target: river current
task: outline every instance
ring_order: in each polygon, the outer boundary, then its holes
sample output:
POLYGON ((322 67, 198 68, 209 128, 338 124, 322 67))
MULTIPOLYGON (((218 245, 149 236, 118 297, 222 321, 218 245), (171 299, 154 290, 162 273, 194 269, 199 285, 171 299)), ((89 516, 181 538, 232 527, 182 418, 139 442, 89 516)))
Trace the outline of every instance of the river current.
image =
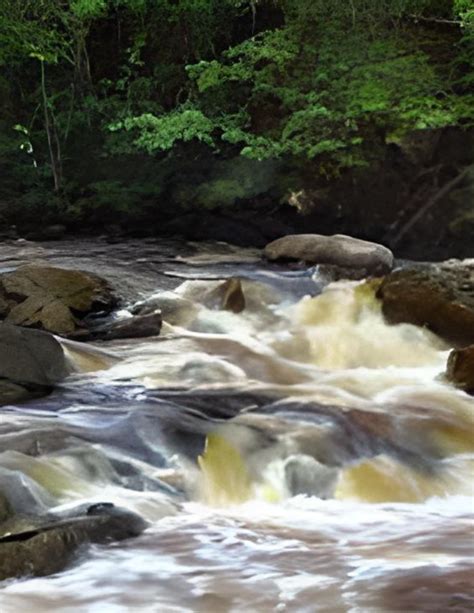
POLYGON ((208 248, 187 260, 186 274, 171 270, 175 282, 172 288, 148 287, 117 315, 126 318, 136 308, 162 308, 164 323, 159 338, 99 343, 92 347, 65 341, 64 348, 76 371, 52 396, 0 410, 0 466, 21 472, 34 485, 38 509, 72 506, 79 502, 110 501, 134 510, 150 521, 150 527, 137 539, 82 550, 72 566, 54 576, 7 581, 0 586, 1 613, 30 612, 241 612, 292 611, 313 612, 472 611, 474 607, 473 529, 474 399, 442 378, 450 347, 427 330, 406 324, 387 325, 370 282, 330 281, 319 269, 297 270, 264 266, 243 251, 224 262, 208 248))

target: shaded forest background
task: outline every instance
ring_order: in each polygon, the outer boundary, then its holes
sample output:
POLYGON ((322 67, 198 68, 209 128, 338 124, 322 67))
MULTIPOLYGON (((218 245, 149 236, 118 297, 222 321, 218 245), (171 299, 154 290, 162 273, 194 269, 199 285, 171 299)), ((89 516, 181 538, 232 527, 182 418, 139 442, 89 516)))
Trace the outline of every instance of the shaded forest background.
POLYGON ((180 234, 192 239, 213 238, 257 246, 289 231, 341 232, 386 243, 403 255, 420 258, 474 255, 474 0, 102 0, 0 0, 0 227, 7 236, 12 223, 32 237, 49 224, 65 224, 70 231, 146 234, 180 234))

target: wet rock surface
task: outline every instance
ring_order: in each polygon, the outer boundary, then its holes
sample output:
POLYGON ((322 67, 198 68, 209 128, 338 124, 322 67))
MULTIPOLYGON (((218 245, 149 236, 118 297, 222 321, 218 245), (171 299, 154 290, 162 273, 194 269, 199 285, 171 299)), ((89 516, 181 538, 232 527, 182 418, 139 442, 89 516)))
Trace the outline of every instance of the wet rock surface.
POLYGON ((38 330, 33 330, 7 324, 0 322, 0 404, 7 404, 15 400, 20 400, 37 396, 49 391, 56 384, 67 376, 72 371, 68 365, 61 345, 51 334, 38 330))
POLYGON ((135 537, 142 533, 147 527, 147 522, 138 515, 125 509, 119 508, 110 503, 78 507, 64 514, 50 514, 45 518, 33 518, 29 520, 31 528, 10 533, 0 537, 0 581, 23 576, 44 576, 60 571, 71 562, 81 546, 91 543, 105 543, 135 537))
MULTIPOLYGON (((174 240, 144 238, 140 240, 132 239, 111 243, 104 237, 42 242, 32 242, 23 240, 0 242, 0 273, 12 272, 20 267, 33 263, 44 266, 51 266, 90 273, 94 275, 98 273, 114 291, 114 295, 123 303, 134 302, 159 290, 173 290, 182 283, 183 277, 196 275, 202 266, 212 265, 217 274, 216 278, 226 278, 234 274, 236 264, 242 264, 251 271, 261 259, 260 252, 254 249, 239 249, 223 243, 212 243, 200 245, 174 240)), ((3 304, 0 299, 0 314, 3 304)))
POLYGON ((32 384, 23 384, 0 378, 0 406, 3 405, 13 404, 19 402, 23 402, 34 398, 38 398, 47 394, 51 391, 52 387, 32 384))
POLYGON ((421 269, 412 269, 398 270, 385 277, 377 293, 383 304, 383 313, 388 321, 395 324, 404 322, 426 327, 447 341, 463 346, 474 342, 474 262, 469 260, 464 262, 451 261, 437 266, 431 265, 421 269))
POLYGON ((446 375, 449 380, 469 393, 474 394, 474 345, 470 345, 470 346, 460 349, 453 350, 450 354, 448 359, 446 375))
POLYGON ((75 270, 69 270, 51 266, 25 265, 14 271, 5 273, 0 278, 0 290, 2 294, 2 303, 0 307, 5 315, 5 321, 12 324, 39 328, 58 334, 69 335, 80 326, 78 317, 94 310, 111 310, 116 301, 107 283, 95 275, 75 270))
POLYGON ((240 313, 246 308, 246 301, 241 280, 237 278, 230 278, 221 284, 213 290, 210 291, 203 301, 206 306, 217 308, 230 311, 234 313, 240 313))
POLYGON ((72 335, 71 338, 88 341, 97 340, 110 340, 140 338, 159 336, 162 323, 162 316, 160 311, 155 311, 150 313, 140 314, 120 320, 113 321, 104 325, 93 328, 89 330, 81 330, 76 334, 72 335))
POLYGON ((361 269, 367 274, 380 274, 391 270, 394 258, 392 252, 387 248, 381 245, 343 235, 326 236, 315 234, 303 234, 299 235, 289 235, 267 244, 264 251, 265 255, 269 260, 288 259, 302 260, 308 263, 336 265, 342 267, 361 269))

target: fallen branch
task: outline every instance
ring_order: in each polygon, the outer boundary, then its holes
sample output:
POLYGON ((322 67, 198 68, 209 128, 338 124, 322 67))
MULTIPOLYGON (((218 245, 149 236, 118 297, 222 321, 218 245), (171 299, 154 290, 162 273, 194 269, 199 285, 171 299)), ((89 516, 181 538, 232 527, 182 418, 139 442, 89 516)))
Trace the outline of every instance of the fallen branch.
POLYGON ((463 171, 450 181, 444 185, 441 189, 420 208, 415 213, 402 227, 397 234, 391 241, 390 246, 392 249, 398 245, 400 241, 407 233, 430 209, 434 207, 436 203, 444 197, 465 178, 470 171, 474 170, 474 164, 466 167, 463 171))

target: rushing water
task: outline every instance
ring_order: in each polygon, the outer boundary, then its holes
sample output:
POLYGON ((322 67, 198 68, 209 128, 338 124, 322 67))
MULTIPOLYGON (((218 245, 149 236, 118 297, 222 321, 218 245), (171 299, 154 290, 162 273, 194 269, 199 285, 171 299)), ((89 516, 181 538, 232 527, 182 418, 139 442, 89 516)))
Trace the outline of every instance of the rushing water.
POLYGON ((370 284, 353 282, 326 283, 317 271, 275 271, 252 266, 228 266, 224 273, 208 263, 213 258, 207 254, 196 277, 242 276, 238 312, 222 309, 222 280, 187 280, 172 291, 157 290, 146 302, 162 309, 165 322, 160 338, 110 343, 93 353, 68 342, 65 348, 78 372, 50 397, 19 407, 4 407, 0 427, 0 466, 21 472, 33 487, 38 509, 89 501, 112 501, 142 513, 152 525, 141 537, 117 544, 90 547, 66 570, 52 577, 9 581, 0 588, 1 613, 29 611, 153 612, 288 611, 364 612, 369 611, 473 611, 473 399, 442 379, 449 347, 428 331, 409 325, 386 325, 370 284))

